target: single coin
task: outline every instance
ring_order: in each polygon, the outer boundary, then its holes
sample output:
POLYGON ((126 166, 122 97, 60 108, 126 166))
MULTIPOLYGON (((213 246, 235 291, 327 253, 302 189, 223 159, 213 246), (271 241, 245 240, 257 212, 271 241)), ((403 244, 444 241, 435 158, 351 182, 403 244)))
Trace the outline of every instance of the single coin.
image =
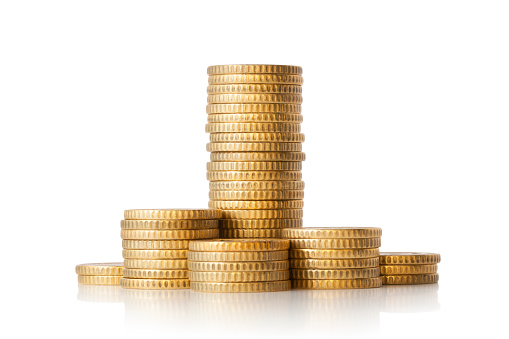
POLYGON ((344 239, 290 239, 291 247, 295 249, 358 249, 375 248, 380 247, 381 243, 381 238, 346 238, 344 239))
POLYGON ((210 85, 225 84, 278 84, 303 85, 303 77, 300 75, 278 74, 228 74, 224 75, 210 75, 208 78, 208 82, 210 85))
POLYGON ((303 200, 287 200, 285 201, 209 201, 209 205, 212 208, 217 208, 231 210, 258 210, 265 209, 263 210, 272 209, 302 209, 304 205, 303 200))
POLYGON ((172 270, 150 269, 125 269, 124 274, 124 278, 148 279, 188 279, 188 270, 172 270))
POLYGON ((226 113, 224 114, 219 113, 215 114, 209 114, 207 117, 207 122, 210 123, 273 123, 277 122, 282 123, 291 123, 298 124, 303 122, 303 115, 294 113, 241 113, 237 114, 233 113, 226 113))
POLYGON ((289 143, 285 142, 275 143, 266 142, 262 143, 257 142, 253 143, 249 142, 234 143, 230 142, 224 143, 208 143, 206 147, 209 152, 302 152, 302 143, 289 143))
POLYGON ((170 249, 188 249, 189 245, 189 240, 122 240, 122 247, 125 249, 149 249, 156 250, 165 249, 163 250, 170 249))
POLYGON ((211 240, 204 240, 192 241, 190 244, 190 251, 215 252, 220 252, 224 251, 228 252, 245 251, 277 251, 289 249, 290 244, 288 240, 276 239, 242 239, 238 240, 226 239, 215 239, 211 240))
POLYGON ((188 289, 190 285, 190 281, 187 279, 141 279, 123 278, 119 281, 122 288, 135 289, 188 289))
POLYGON ((250 113, 273 113, 296 114, 301 114, 301 104, 285 104, 263 103, 247 104, 243 104, 210 104, 206 106, 206 110, 207 114, 213 114, 250 113))
POLYGON ((258 133, 262 132, 267 133, 277 133, 281 132, 292 133, 299 133, 301 130, 301 125, 292 123, 212 123, 214 124, 208 123, 210 124, 206 124, 205 129, 207 133, 258 133))
POLYGON ((209 191, 209 198, 212 200, 302 200, 304 197, 304 190, 267 190, 265 191, 209 191))
POLYGON ((122 254, 124 259, 186 259, 189 251, 187 250, 145 250, 123 249, 122 254))
POLYGON ((210 272, 229 272, 233 271, 238 272, 247 272, 270 271, 274 271, 289 270, 289 264, 288 260, 284 260, 280 261, 252 262, 207 262, 189 261, 189 268, 191 271, 210 272))
POLYGON ((191 282, 191 290, 199 292, 231 293, 239 293, 262 292, 271 292, 286 291, 291 289, 291 284, 289 280, 284 281, 257 282, 235 283, 230 283, 208 282, 191 282))
POLYGON ((91 285, 118 285, 120 284, 120 280, 122 276, 112 276, 90 275, 78 275, 78 283, 80 284, 91 285))
POLYGON ((379 260, 378 256, 373 258, 351 259, 291 259, 290 264, 291 268, 300 269, 335 269, 356 268, 360 268, 379 267, 379 260))
POLYGON ((211 172, 207 172, 207 179, 210 181, 277 181, 298 181, 302 179, 302 172, 298 171, 213 171, 211 172))
POLYGON ((303 190, 305 185, 303 181, 230 181, 226 182, 209 182, 209 189, 213 191, 238 190, 303 190))
POLYGON ((124 262, 125 268, 144 269, 170 270, 188 269, 188 260, 183 259, 179 260, 172 260, 164 259, 160 260, 148 259, 125 259, 124 262))
POLYGON ((276 132, 258 132, 256 133, 214 133, 209 135, 210 142, 217 143, 225 143, 230 142, 236 143, 264 142, 269 142, 276 143, 274 142, 300 143, 305 141, 304 134, 300 133, 276 132))
POLYGON ((223 210, 223 219, 303 219, 303 209, 273 209, 271 210, 223 210))
POLYGON ((137 209, 135 210, 125 210, 124 215, 125 219, 144 220, 171 219, 220 219, 222 214, 220 210, 206 209, 137 209))
POLYGON ((424 265, 420 264, 418 265, 381 265, 380 267, 382 275, 403 275, 424 274, 430 274, 437 273, 438 269, 438 264, 424 265))
MULTIPOLYGON (((259 233, 270 232, 268 229, 278 229, 278 231, 273 234, 282 234, 281 229, 286 228, 291 228, 302 227, 303 223, 302 219, 239 219, 227 219, 221 221, 221 231, 226 231, 226 229, 258 229, 259 233), (267 229, 267 231, 263 231, 263 229, 267 229)), ((236 232, 240 234, 244 232, 236 232)))
POLYGON ((380 255, 380 265, 397 265, 420 264, 435 264, 439 263, 441 259, 440 254, 420 252, 381 252, 380 255))
POLYGON ((209 95, 214 94, 263 94, 268 93, 291 94, 302 94, 302 87, 299 85, 277 84, 212 84, 207 87, 207 92, 209 95))
POLYGON ((91 276, 120 276, 123 274, 124 266, 123 262, 112 262, 110 263, 96 263, 82 264, 76 265, 75 271, 78 275, 91 276))
POLYGON ((256 161, 252 162, 207 162, 207 170, 210 171, 281 171, 279 170, 288 171, 300 171, 302 168, 302 162, 267 162, 256 161))
POLYGON ((285 270, 281 271, 259 272, 198 272, 192 271, 189 273, 189 277, 192 282, 252 282, 271 281, 288 280, 290 276, 289 270, 285 270))
POLYGON ((224 238, 281 238, 281 229, 222 229, 220 232, 220 236, 224 238))
POLYGON ((384 285, 395 285, 416 284, 427 284, 434 283, 438 282, 439 278, 438 272, 431 274, 423 274, 401 275, 383 275, 382 277, 384 285))
POLYGON ((379 248, 373 248, 371 249, 353 249, 337 250, 315 249, 290 249, 290 257, 296 259, 352 259, 373 258, 379 256, 379 248))
POLYGON ((309 280, 292 280, 292 288, 297 289, 348 289, 371 288, 377 288, 382 286, 382 280, 379 276, 375 278, 352 279, 334 280, 321 280, 317 279, 309 280))
POLYGON ((320 239, 343 238, 379 238, 382 234, 382 228, 362 227, 337 227, 323 228, 307 227, 305 228, 283 230, 283 237, 297 239, 320 239))
POLYGON ((203 229, 201 230, 121 230, 121 238, 125 239, 158 240, 188 239, 200 239, 213 238, 217 237, 219 233, 219 229, 203 229))
POLYGON ((235 103, 282 103, 297 104, 301 104, 303 101, 302 95, 296 94, 265 94, 209 94, 206 101, 210 104, 235 103))
POLYGON ((153 230, 176 229, 201 229, 218 228, 218 220, 209 220, 198 219, 194 220, 121 220, 121 229, 141 229, 153 230))
POLYGON ((194 261, 219 262, 217 261, 226 262, 242 262, 275 261, 288 260, 288 250, 284 250, 280 251, 251 251, 229 252, 205 252, 189 251, 189 261, 194 261))
POLYGON ((367 268, 345 269, 326 270, 320 269, 319 270, 313 269, 291 269, 291 279, 329 279, 333 280, 340 279, 352 279, 369 278, 380 277, 380 270, 379 266, 374 268, 367 268))
POLYGON ((302 67, 298 66, 286 65, 273 65, 251 64, 232 64, 228 65, 219 65, 209 66, 207 69, 207 75, 230 74, 245 74, 243 73, 252 74, 291 74, 302 75, 302 67))
POLYGON ((305 160, 305 153, 301 152, 215 152, 210 154, 210 160, 216 162, 225 162, 240 161, 244 162, 259 161, 291 161, 300 162, 305 160))

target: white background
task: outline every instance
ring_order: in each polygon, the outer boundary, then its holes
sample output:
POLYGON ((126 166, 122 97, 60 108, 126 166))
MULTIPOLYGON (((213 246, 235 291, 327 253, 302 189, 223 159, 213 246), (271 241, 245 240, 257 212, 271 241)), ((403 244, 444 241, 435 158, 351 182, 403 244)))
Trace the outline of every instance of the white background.
MULTIPOLYGON (((508 173, 509 9, 506 1, 177 1, 4 1, 0 2, 0 113, 2 242, 1 305, 5 322, 0 331, 33 336, 75 337, 132 335, 123 304, 77 302, 78 289, 74 268, 77 263, 121 261, 120 221, 126 208, 206 207, 209 193, 205 167, 209 156, 205 149, 207 65, 235 63, 262 63, 300 65, 304 70, 303 128, 307 158, 303 172, 306 188, 304 226, 374 226, 383 227, 382 250, 439 252, 442 256, 439 298, 441 311, 403 314, 380 313, 380 335, 390 337, 420 337, 498 332, 504 324, 497 305, 507 300, 508 173)), ((257 327, 266 337, 283 336, 294 326, 306 324, 305 330, 292 335, 308 336, 313 330, 313 321, 291 321, 268 327, 261 321, 257 327)), ((172 337, 216 336, 227 337, 235 331, 223 326, 222 333, 210 331, 196 319, 184 334, 178 326, 163 333, 172 337)))

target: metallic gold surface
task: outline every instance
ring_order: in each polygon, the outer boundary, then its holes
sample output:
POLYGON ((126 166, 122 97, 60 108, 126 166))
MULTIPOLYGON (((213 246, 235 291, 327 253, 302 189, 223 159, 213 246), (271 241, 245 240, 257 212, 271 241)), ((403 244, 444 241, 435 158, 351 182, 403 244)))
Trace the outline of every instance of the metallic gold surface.
POLYGON ((302 67, 298 66, 286 65, 274 65, 252 64, 231 64, 229 65, 219 65, 209 66, 207 69, 207 75, 228 74, 241 74, 245 73, 250 74, 258 74, 262 73, 273 74, 293 74, 302 75, 302 67))
POLYGON ((213 208, 218 208, 231 210, 242 209, 242 210, 247 209, 257 210, 258 209, 302 209, 305 203, 301 200, 288 200, 286 201, 209 201, 209 205, 213 208))
POLYGON ((233 113, 218 113, 216 114, 211 114, 207 115, 207 122, 210 123, 272 123, 276 122, 281 123, 292 123, 297 124, 303 122, 303 118, 302 114, 282 113, 241 113, 237 114, 233 113))
POLYGON ((207 114, 217 114, 256 113, 273 113, 296 114, 301 114, 301 104, 285 104, 263 103, 243 103, 241 104, 211 104, 207 105, 206 110, 207 114))
POLYGON ((382 286, 382 279, 378 277, 376 278, 353 279, 335 280, 292 280, 292 288, 299 289, 346 289, 369 288, 377 288, 382 286))
POLYGON ((210 171, 300 171, 302 168, 302 162, 270 162, 255 161, 251 162, 207 162, 207 170, 210 171))
POLYGON ((149 230, 180 229, 201 229, 218 228, 218 220, 205 220, 200 219, 196 220, 121 220, 121 229, 145 229, 149 230))
POLYGON ((305 153, 301 152, 234 152, 215 152, 210 154, 210 160, 216 162, 224 162, 241 161, 245 162, 258 161, 293 161, 300 162, 305 160, 305 153))
POLYGON ((122 288, 135 289, 188 289, 190 285, 189 279, 139 279, 123 278, 119 281, 122 288))
POLYGON ((120 284, 120 280, 122 276, 112 276, 90 275, 78 275, 78 283, 80 284, 93 285, 118 285, 120 284))
POLYGON ((302 94, 302 87, 298 85, 280 84, 212 84, 207 87, 207 92, 209 95, 214 94, 261 94, 269 93, 292 94, 302 94))
POLYGON ((269 292, 286 291, 291 289, 291 284, 289 280, 284 281, 261 282, 239 283, 228 283, 206 282, 191 282, 191 290, 199 292, 231 293, 239 293, 262 292, 269 292))
POLYGON ((220 252, 224 251, 228 252, 245 251, 280 251, 289 249, 290 245, 289 240, 273 239, 242 239, 238 240, 226 239, 215 239, 211 240, 204 240, 192 241, 190 244, 190 251, 215 252, 220 252))
POLYGON ((302 152, 302 143, 298 143, 278 142, 275 143, 271 142, 238 142, 240 143, 232 142, 228 142, 222 143, 217 142, 213 143, 209 143, 206 145, 207 151, 212 152, 302 152))
POLYGON ((145 250, 123 249, 122 254, 124 259, 186 259, 189 251, 187 250, 145 250))
POLYGON ((302 173, 299 171, 214 171, 212 172, 207 172, 207 179, 210 181, 276 181, 298 181, 302 179, 302 173))
POLYGON ((76 265, 75 271, 78 275, 93 276, 97 275, 98 276, 120 276, 123 274, 124 266, 123 262, 114 262, 110 263, 93 263, 76 265))
POLYGON ((189 240, 122 240, 122 247, 125 249, 137 249, 160 250, 174 250, 189 249, 189 240))
POLYGON ((381 252, 380 255, 380 265, 397 265, 420 264, 435 264, 439 263, 441 259, 440 254, 419 252, 381 252))
POLYGON ((274 271, 289 270, 289 260, 283 260, 281 261, 250 262, 207 262, 189 261, 189 269, 192 271, 202 271, 208 272, 212 271, 217 272, 219 271, 224 272, 229 272, 233 271, 238 272, 247 272, 270 271, 274 271))
POLYGON ((124 272, 124 278, 149 279, 188 279, 188 270, 170 270, 164 269, 166 270, 156 269, 128 269, 126 268, 124 272))
POLYGON ((381 243, 381 238, 345 238, 343 239, 290 239, 291 247, 293 249, 358 249, 375 248, 380 247, 381 243))
POLYGON ((303 223, 303 219, 237 219, 226 219, 221 221, 221 232, 227 229, 258 229, 262 232, 262 229, 278 229, 277 234, 282 234, 282 228, 291 228, 302 227, 303 223))
POLYGON ((135 210, 125 210, 124 215, 125 219, 141 220, 180 219, 220 219, 222 214, 220 210, 204 209, 137 209, 135 210))
POLYGON ((379 260, 378 256, 373 258, 353 259, 290 259, 290 267, 298 269, 335 269, 354 268, 358 268, 379 267, 379 260))
POLYGON ((219 233, 218 229, 187 230, 130 230, 123 229, 121 232, 121 239, 136 239, 147 240, 151 239, 156 240, 162 240, 169 239, 167 240, 180 239, 198 239, 213 238, 217 237, 219 233))
POLYGON ((125 259, 124 262, 125 268, 146 269, 168 270, 172 270, 187 269, 188 267, 188 260, 184 259, 178 260, 172 260, 164 259, 160 260, 154 259, 125 259))
POLYGON ((192 271, 189 273, 189 277, 190 281, 195 282, 251 282, 274 281, 288 280, 290 276, 289 270, 283 270, 281 271, 257 272, 202 272, 192 271))
POLYGON ((426 265, 419 264, 421 265, 381 265, 380 267, 382 275, 401 275, 424 274, 430 274, 437 273, 438 269, 438 264, 426 265))
POLYGON ((383 284, 388 285, 394 285, 417 284, 427 284, 434 283, 438 282, 439 278, 438 272, 437 273, 429 274, 395 275, 384 275, 381 277, 383 280, 383 284))
MULTIPOLYGON (((223 210, 223 219, 298 219, 302 219, 303 215, 303 209, 272 209, 270 210, 223 210)), ((222 221, 224 224, 224 220, 222 221)))
POLYGON ((279 143, 283 142, 290 143, 300 143, 305 141, 305 136, 301 133, 275 132, 259 132, 255 133, 216 133, 210 134, 209 138, 210 142, 215 143, 239 143, 266 142, 279 143))
POLYGON ((242 191, 249 190, 303 190, 305 185, 303 181, 229 181, 225 182, 209 182, 209 189, 212 191, 217 191, 238 190, 242 191))
POLYGON ((289 253, 291 258, 300 259, 352 259, 371 258, 379 256, 379 248, 373 248, 371 249, 355 249, 335 250, 313 249, 291 249, 289 253))
POLYGON ((261 133, 259 132, 268 133, 298 133, 302 130, 300 124, 288 123, 210 123, 205 125, 205 129, 207 133, 261 133))
POLYGON ((287 249, 282 251, 251 251, 229 252, 201 252, 189 251, 189 261, 224 262, 241 262, 274 261, 288 260, 288 253, 287 249))
POLYGON ((308 227, 306 228, 283 230, 283 237, 295 239, 320 239, 343 238, 377 238, 382 236, 382 228, 360 227, 340 227, 322 228, 308 227))
POLYGON ((367 268, 345 269, 326 270, 318 269, 320 270, 312 269, 291 269, 291 279, 328 279, 332 280, 369 278, 380 277, 380 270, 379 266, 374 268, 367 268))
POLYGON ((284 84, 303 85, 303 77, 300 75, 276 74, 229 74, 227 75, 210 75, 208 78, 208 82, 210 85, 219 84, 230 84, 234 83, 238 84, 251 83, 249 84, 263 83, 284 84))
POLYGON ((281 229, 221 229, 220 232, 220 236, 224 238, 281 238, 281 229))
POLYGON ((212 200, 279 200, 302 200, 304 197, 304 190, 268 190, 264 191, 209 191, 209 198, 212 200))
POLYGON ((206 101, 210 104, 237 103, 280 103, 297 104, 301 104, 303 100, 301 95, 293 94, 209 94, 206 101))

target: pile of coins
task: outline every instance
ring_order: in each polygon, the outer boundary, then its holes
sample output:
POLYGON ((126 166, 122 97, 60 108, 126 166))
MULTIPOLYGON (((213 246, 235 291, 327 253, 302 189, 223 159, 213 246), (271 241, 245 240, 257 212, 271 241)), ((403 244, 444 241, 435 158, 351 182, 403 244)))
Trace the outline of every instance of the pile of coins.
POLYGON ((101 263, 81 264, 76 266, 75 270, 78 275, 78 280, 79 284, 94 285, 119 285, 123 274, 124 267, 123 263, 101 263))
POLYGON ((302 68, 297 66, 269 65, 225 65, 209 67, 208 106, 207 105, 208 123, 205 130, 210 134, 210 142, 207 146, 211 161, 207 165, 207 177, 210 182, 209 207, 224 210, 223 219, 220 223, 220 235, 224 238, 281 238, 281 228, 302 227, 304 186, 301 170, 305 155, 302 151, 304 136, 301 132, 302 68))
POLYGON ((382 281, 380 277, 379 258, 379 248, 381 244, 381 236, 382 232, 380 228, 358 228, 344 227, 332 228, 313 228, 287 229, 283 230, 283 237, 290 240, 290 263, 292 283, 292 288, 303 289, 345 289, 381 287, 382 281))
POLYGON ((288 257, 289 241, 280 239, 217 239, 213 240, 195 241, 190 242, 189 262, 191 290, 202 292, 268 292, 285 291, 291 289, 288 257))
POLYGON ((124 277, 119 281, 122 288, 150 289, 174 289, 189 288, 188 269, 187 259, 190 240, 214 238, 218 238, 218 221, 222 214, 221 210, 206 209, 202 210, 186 209, 158 209, 140 210, 126 210, 124 214, 125 220, 121 220, 121 230, 124 264, 124 277))
POLYGON ((383 284, 388 285, 430 284, 438 282, 439 278, 438 271, 438 264, 441 259, 440 254, 430 253, 424 253, 386 252, 382 252, 380 255, 380 263, 381 275, 383 280, 383 284))

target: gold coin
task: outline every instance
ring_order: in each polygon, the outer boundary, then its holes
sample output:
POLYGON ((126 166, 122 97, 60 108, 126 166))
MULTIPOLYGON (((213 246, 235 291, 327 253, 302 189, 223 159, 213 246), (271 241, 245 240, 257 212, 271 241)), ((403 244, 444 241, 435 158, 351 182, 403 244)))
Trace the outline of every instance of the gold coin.
POLYGON ((187 250, 145 250, 123 249, 122 254, 124 259, 186 259, 189 251, 187 250))
POLYGON ((379 267, 379 260, 378 256, 373 258, 351 259, 290 259, 290 267, 298 269, 337 269, 354 268, 358 268, 379 267))
POLYGON ((232 210, 238 209, 243 210, 273 209, 302 209, 305 203, 301 200, 287 200, 285 201, 209 201, 209 206, 212 206, 212 208, 216 208, 232 210))
POLYGON ((300 171, 302 168, 302 162, 265 162, 256 161, 252 162, 207 162, 207 170, 210 171, 300 171))
POLYGON ((283 261, 277 261, 255 262, 207 262, 189 261, 189 268, 191 271, 212 272, 218 272, 216 271, 227 272, 233 271, 240 272, 246 272, 269 271, 274 271, 289 270, 289 263, 287 259, 283 261))
POLYGON ((302 219, 303 215, 303 209, 273 209, 271 210, 223 210, 223 219, 302 219))
POLYGON ((120 284, 120 280, 122 276, 111 276, 89 275, 78 275, 78 283, 80 284, 93 285, 118 285, 120 284))
POLYGON ((273 65, 251 64, 232 64, 230 65, 219 65, 209 66, 207 69, 207 75, 228 74, 241 74, 245 73, 250 74, 258 74, 262 73, 273 74, 293 74, 302 75, 302 67, 298 66, 286 65, 273 65))
POLYGON ((290 249, 290 257, 297 259, 352 259, 371 258, 379 256, 379 248, 373 248, 371 249, 354 249, 336 250, 314 249, 290 249))
POLYGON ((338 227, 322 228, 309 227, 305 228, 284 230, 282 235, 286 238, 301 239, 321 239, 344 238, 377 238, 382 236, 382 228, 358 227, 338 227))
POLYGON ((190 285, 189 279, 141 279, 123 278, 119 281, 122 288, 135 289, 188 289, 190 285))
POLYGON ((305 141, 304 134, 300 133, 276 132, 258 132, 256 133, 214 133, 209 135, 209 140, 214 143, 226 143, 230 142, 236 143, 265 142, 269 142, 276 143, 274 142, 300 143, 305 141))
POLYGON ((301 125, 292 123, 216 123, 210 124, 206 124, 205 129, 207 133, 258 133, 262 132, 267 133, 278 133, 282 132, 289 133, 299 133, 301 130, 301 125))
POLYGON ((281 238, 281 229, 222 229, 220 232, 220 236, 224 238, 281 238))
POLYGON ((380 277, 380 270, 379 266, 374 268, 367 268, 345 269, 324 270, 320 269, 319 270, 313 269, 291 269, 291 275, 292 279, 328 279, 333 280, 369 278, 380 277))
POLYGON ((304 190, 268 190, 266 191, 209 191, 209 198, 212 200, 302 200, 304 197, 304 190))
POLYGON ((301 114, 281 113, 242 113, 238 114, 230 113, 223 114, 219 113, 217 114, 209 114, 207 117, 207 122, 210 123, 289 123, 298 124, 303 122, 303 117, 301 114))
POLYGON ((299 190, 304 190, 304 181, 229 181, 227 182, 209 182, 209 189, 213 191, 236 190, 299 190))
POLYGON ((161 240, 166 239, 170 240, 177 239, 198 239, 213 238, 217 237, 219 233, 219 229, 203 229, 201 230, 121 230, 121 237, 122 239, 161 240))
POLYGON ((380 266, 382 276, 383 275, 403 275, 424 274, 430 274, 437 273, 438 268, 437 264, 428 265, 424 265, 420 264, 421 265, 384 265, 380 266))
POLYGON ((292 280, 292 288, 297 289, 348 289, 371 288, 377 288, 382 286, 382 280, 379 276, 375 278, 352 279, 336 280, 292 280))
POLYGON ((438 272, 431 274, 423 274, 401 275, 385 275, 381 277, 384 285, 396 285, 417 284, 427 284, 434 283, 438 282, 439 278, 438 272))
POLYGON ((210 104, 206 106, 206 110, 207 114, 228 114, 235 113, 233 114, 242 113, 273 113, 296 114, 301 114, 301 104, 284 104, 262 103, 257 103, 255 104, 210 104))
POLYGON ((197 210, 195 209, 137 209, 135 210, 125 210, 124 215, 125 219, 143 220, 172 219, 217 219, 221 218, 222 213, 220 210, 204 209, 197 210))
POLYGON ((215 262, 219 261, 224 262, 244 262, 275 261, 288 260, 288 253, 287 249, 282 251, 251 251, 229 252, 203 252, 189 251, 189 261, 198 261, 215 262))
POLYGON ((291 284, 289 280, 284 281, 255 282, 239 283, 229 283, 207 282, 191 282, 191 290, 199 292, 231 293, 239 293, 262 292, 271 292, 286 291, 291 289, 291 284))
POLYGON ((240 240, 224 239, 216 239, 212 240, 204 240, 194 241, 190 243, 190 251, 215 252, 220 252, 224 251, 228 252, 245 251, 277 251, 289 249, 290 244, 288 240, 274 239, 244 239, 240 240))
POLYGON ((420 264, 435 264, 439 263, 441 259, 440 254, 430 253, 406 252, 381 252, 380 255, 380 265, 397 265, 420 264))
POLYGON ((210 160, 216 162, 225 162, 240 161, 244 162, 259 161, 289 161, 300 162, 305 160, 305 153, 301 152, 215 152, 210 154, 210 160))
POLYGON ((270 84, 268 83, 277 84, 282 84, 303 85, 303 77, 300 75, 278 74, 228 74, 226 75, 210 75, 207 82, 211 85, 220 84, 231 84, 235 83, 240 84, 248 83, 252 84, 261 83, 270 84))
POLYGON ((189 273, 189 277, 192 282, 252 282, 273 281, 288 280, 290 275, 289 270, 285 270, 281 271, 259 272, 200 272, 192 271, 189 273))
POLYGON ((187 269, 188 267, 188 260, 183 259, 179 260, 172 260, 164 259, 160 260, 148 259, 125 259, 124 262, 125 268, 142 269, 172 270, 187 269))
POLYGON ((302 143, 288 143, 284 142, 280 143, 270 143, 266 142, 262 143, 256 142, 255 143, 245 142, 237 143, 228 142, 224 143, 207 143, 207 151, 212 152, 302 152, 302 143))
POLYGON ((96 263, 84 264, 76 265, 75 271, 78 275, 91 276, 120 276, 123 274, 124 266, 123 262, 113 262, 111 263, 96 263))
POLYGON ((142 229, 153 230, 176 229, 201 229, 218 228, 218 220, 204 220, 199 219, 195 220, 121 220, 121 229, 142 229))
POLYGON ((171 270, 149 269, 125 269, 124 274, 124 278, 147 279, 188 279, 188 270, 171 270))
POLYGON ((207 87, 207 92, 209 95, 214 94, 262 94, 269 93, 292 94, 302 94, 302 87, 299 85, 275 84, 214 84, 207 87))
POLYGON ((295 249, 358 249, 375 248, 380 247, 381 243, 381 238, 345 238, 343 239, 290 239, 291 247, 295 249))
POLYGON ((207 172, 207 179, 210 181, 277 181, 298 181, 302 179, 302 173, 299 171, 213 171, 211 172, 207 172))
MULTIPOLYGON (((281 229, 286 228, 291 228, 302 227, 303 223, 302 219, 239 219, 227 219, 221 221, 221 231, 226 231, 226 229, 257 229, 259 233, 272 232, 267 229, 278 229, 278 232, 274 232, 274 234, 282 234, 281 229), (264 228, 267 231, 263 231, 264 228)), ((246 233, 240 230, 239 234, 246 233)), ((232 234, 236 232, 230 233, 232 234)))
POLYGON ((302 95, 294 94, 266 94, 263 93, 259 94, 209 94, 206 101, 210 104, 235 103, 282 103, 297 104, 301 104, 303 100, 302 95))
POLYGON ((189 245, 189 240, 122 240, 122 247, 126 249, 148 249, 157 250, 164 249, 162 250, 173 249, 188 249, 189 245))

